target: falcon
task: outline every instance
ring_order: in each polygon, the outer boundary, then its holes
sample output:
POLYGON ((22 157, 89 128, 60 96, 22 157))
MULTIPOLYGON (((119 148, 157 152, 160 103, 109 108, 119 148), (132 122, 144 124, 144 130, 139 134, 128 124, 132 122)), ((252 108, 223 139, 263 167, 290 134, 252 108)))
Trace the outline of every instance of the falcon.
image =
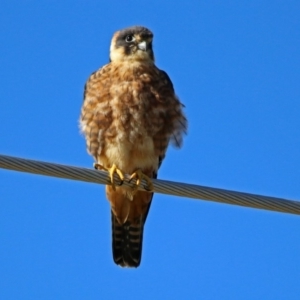
POLYGON ((175 94, 172 82, 167 74, 155 66, 152 44, 154 34, 148 29, 141 26, 134 26, 116 32, 113 36, 110 47, 110 62, 91 75, 85 84, 84 99, 80 119, 81 130, 85 136, 88 151, 93 157, 95 161, 94 168, 103 169, 109 172, 111 184, 106 186, 106 195, 111 207, 112 231, 112 249, 114 262, 123 267, 139 267, 141 260, 143 233, 144 226, 153 196, 152 178, 157 178, 157 172, 165 156, 167 148, 170 143, 177 147, 181 146, 183 134, 186 132, 187 122, 182 110, 183 106, 175 94), (129 181, 135 181, 133 189, 121 185, 126 178, 125 174, 130 174, 129 181), (147 184, 145 191, 138 190, 144 179, 147 184), (114 180, 115 173, 120 179, 121 184, 117 184, 114 180))

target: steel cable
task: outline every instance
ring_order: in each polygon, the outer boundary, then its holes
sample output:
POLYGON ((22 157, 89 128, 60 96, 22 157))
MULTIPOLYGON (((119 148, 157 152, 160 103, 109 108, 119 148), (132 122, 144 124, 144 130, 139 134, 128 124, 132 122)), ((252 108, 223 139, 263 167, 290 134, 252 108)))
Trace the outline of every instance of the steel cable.
MULTIPOLYGON (((300 202, 296 201, 245 193, 195 185, 157 179, 153 179, 154 192, 158 193, 190 198, 217 202, 267 210, 295 214, 300 215, 300 202)), ((55 177, 100 184, 110 184, 110 180, 107 172, 96 170, 45 162, 31 160, 3 155, 0 155, 0 168, 17 171, 55 177)), ((135 182, 128 183, 129 176, 126 174, 124 184, 126 186, 133 186, 135 182)), ((146 183, 143 179, 140 189, 145 190, 146 183)), ((115 175, 115 180, 116 184, 120 184, 119 178, 115 175)))

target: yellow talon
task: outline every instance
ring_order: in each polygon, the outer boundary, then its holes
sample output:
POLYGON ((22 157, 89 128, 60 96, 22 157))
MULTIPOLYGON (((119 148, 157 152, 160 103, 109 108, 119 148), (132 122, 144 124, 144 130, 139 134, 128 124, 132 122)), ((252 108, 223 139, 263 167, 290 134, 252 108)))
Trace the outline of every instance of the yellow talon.
POLYGON ((114 177, 115 172, 119 177, 121 182, 120 185, 122 185, 124 180, 124 176, 121 170, 117 168, 118 167, 114 164, 113 163, 112 167, 108 168, 105 167, 100 164, 96 163, 94 163, 94 168, 98 170, 101 169, 105 170, 109 172, 109 175, 111 183, 113 190, 116 190, 116 187, 114 177))
POLYGON ((153 191, 153 185, 152 180, 139 169, 136 171, 130 176, 129 181, 129 182, 134 178, 136 179, 136 183, 134 187, 133 188, 133 193, 135 193, 138 189, 141 184, 142 180, 144 179, 147 183, 147 189, 145 186, 144 188, 148 191, 150 192, 153 191))

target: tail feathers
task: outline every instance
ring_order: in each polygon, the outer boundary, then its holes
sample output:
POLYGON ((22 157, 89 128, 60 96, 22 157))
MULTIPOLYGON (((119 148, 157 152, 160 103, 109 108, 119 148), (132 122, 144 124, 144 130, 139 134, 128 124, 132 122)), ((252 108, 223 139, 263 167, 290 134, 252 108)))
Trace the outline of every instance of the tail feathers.
POLYGON ((127 221, 123 224, 119 223, 112 212, 112 240, 113 258, 115 263, 123 267, 138 267, 141 261, 142 247, 143 234, 144 220, 140 219, 134 224, 127 221))

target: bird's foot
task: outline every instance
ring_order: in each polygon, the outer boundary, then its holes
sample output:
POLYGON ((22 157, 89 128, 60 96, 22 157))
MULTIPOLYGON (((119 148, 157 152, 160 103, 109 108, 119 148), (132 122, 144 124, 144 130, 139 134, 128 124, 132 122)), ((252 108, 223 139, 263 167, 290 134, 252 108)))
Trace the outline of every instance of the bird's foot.
POLYGON ((150 192, 153 191, 153 185, 152 180, 139 169, 136 171, 130 176, 129 181, 130 183, 131 181, 131 180, 135 178, 136 180, 135 186, 133 188, 133 194, 136 193, 139 187, 140 186, 143 179, 147 182, 147 187, 144 186, 145 189, 150 192))
POLYGON ((120 169, 119 170, 115 164, 114 164, 109 168, 105 167, 98 163, 94 163, 94 168, 98 170, 104 170, 108 171, 111 183, 113 190, 116 190, 116 186, 114 178, 114 174, 116 173, 119 177, 121 182, 120 183, 119 185, 122 185, 124 181, 124 175, 120 169))

